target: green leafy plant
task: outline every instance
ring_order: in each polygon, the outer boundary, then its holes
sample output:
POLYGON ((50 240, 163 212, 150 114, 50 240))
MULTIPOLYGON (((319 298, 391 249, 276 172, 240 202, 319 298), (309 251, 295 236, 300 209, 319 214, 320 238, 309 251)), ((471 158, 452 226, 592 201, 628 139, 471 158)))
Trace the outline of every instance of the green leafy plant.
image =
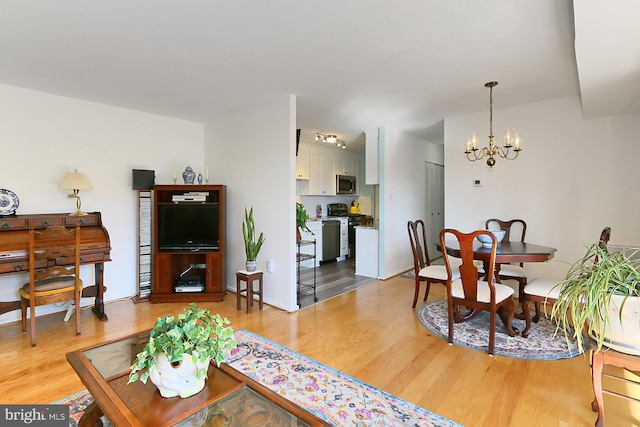
POLYGON ((303 204, 296 202, 296 227, 301 230, 313 235, 314 233, 307 227, 306 223, 309 218, 309 216, 303 204))
POLYGON ((248 261, 257 261, 257 256, 264 242, 264 237, 262 231, 256 241, 256 236, 253 212, 253 206, 248 213, 245 206, 244 217, 244 221, 242 225, 242 230, 244 239, 246 259, 248 261))
POLYGON ((606 314, 614 294, 624 296, 619 312, 622 321, 622 309, 629 296, 640 296, 640 260, 634 259, 637 249, 629 253, 625 251, 611 252, 607 246, 597 242, 589 246, 584 256, 572 264, 565 278, 556 285, 561 289, 560 294, 553 307, 551 317, 557 321, 557 331, 562 329, 567 339, 574 338, 579 348, 583 348, 584 342, 583 332, 588 332, 595 340, 599 351, 605 342, 604 331, 610 330, 610 318, 606 314))
MULTIPOLYGON (((217 366, 224 362, 224 355, 234 349, 237 345, 233 330, 229 325, 229 320, 200 307, 196 303, 192 303, 176 318, 172 315, 158 318, 149 335, 149 341, 137 356, 131 367, 128 384, 139 380, 145 384, 149 376, 149 371, 155 364, 155 357, 163 352, 172 364, 182 361, 184 354, 188 354, 201 363, 209 359, 216 362, 217 366)), ((199 379, 206 375, 207 369, 197 370, 196 377, 199 379)))

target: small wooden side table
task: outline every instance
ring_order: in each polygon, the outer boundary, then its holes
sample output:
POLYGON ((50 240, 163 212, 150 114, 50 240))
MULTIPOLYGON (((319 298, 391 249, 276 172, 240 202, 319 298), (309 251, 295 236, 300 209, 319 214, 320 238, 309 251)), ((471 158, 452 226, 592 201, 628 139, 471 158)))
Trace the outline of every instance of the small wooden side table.
POLYGON ((627 378, 602 372, 605 365, 611 365, 631 371, 640 371, 640 356, 636 356, 623 353, 610 349, 604 349, 601 351, 596 351, 596 347, 592 345, 590 351, 590 361, 591 365, 592 381, 595 397, 591 405, 594 412, 598 412, 598 417, 595 424, 596 427, 604 427, 604 419, 603 392, 640 403, 640 399, 630 396, 625 395, 602 388, 602 378, 603 376, 633 383, 640 384, 640 382, 627 378))
POLYGON ((237 310, 241 310, 241 296, 244 294, 247 298, 247 314, 251 305, 252 307, 254 302, 253 295, 259 295, 259 309, 263 309, 263 272, 259 270, 249 272, 245 270, 241 270, 236 273, 237 297, 237 310), (254 283, 257 279, 259 283, 258 290, 254 290, 254 283), (243 281, 247 283, 245 288, 241 288, 241 282, 243 281))

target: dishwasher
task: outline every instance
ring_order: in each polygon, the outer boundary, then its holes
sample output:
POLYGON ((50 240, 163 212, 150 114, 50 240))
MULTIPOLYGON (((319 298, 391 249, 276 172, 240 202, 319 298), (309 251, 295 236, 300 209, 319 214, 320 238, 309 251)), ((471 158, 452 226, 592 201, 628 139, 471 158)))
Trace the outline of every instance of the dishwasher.
POLYGON ((340 220, 324 220, 322 223, 322 254, 321 263, 335 261, 340 255, 340 220))

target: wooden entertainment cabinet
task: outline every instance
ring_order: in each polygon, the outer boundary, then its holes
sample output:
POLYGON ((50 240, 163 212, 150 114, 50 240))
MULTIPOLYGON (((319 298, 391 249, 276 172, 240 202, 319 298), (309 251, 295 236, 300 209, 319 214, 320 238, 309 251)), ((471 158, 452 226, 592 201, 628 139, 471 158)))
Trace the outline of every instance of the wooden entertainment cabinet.
POLYGON ((155 185, 154 190, 153 215, 153 287, 150 297, 151 302, 181 302, 222 301, 226 292, 226 286, 223 282, 225 278, 226 226, 226 185, 155 185), (159 229, 162 225, 159 220, 159 209, 164 205, 178 205, 218 205, 218 227, 219 245, 218 249, 161 249, 159 243, 159 229), (181 274, 190 268, 193 268, 188 274, 204 276, 204 290, 200 292, 176 292, 175 288, 181 274), (208 193, 205 201, 174 201, 174 196, 182 196, 186 193, 196 193, 208 193))

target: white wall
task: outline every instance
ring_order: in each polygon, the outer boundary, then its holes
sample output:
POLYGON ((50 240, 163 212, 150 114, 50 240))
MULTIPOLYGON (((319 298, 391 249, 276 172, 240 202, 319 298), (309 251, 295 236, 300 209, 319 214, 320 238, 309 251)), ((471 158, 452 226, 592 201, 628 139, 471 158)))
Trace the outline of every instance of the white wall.
POLYGON ((264 232, 265 242, 258 256, 258 269, 264 271, 264 300, 269 304, 290 311, 297 309, 295 282, 295 139, 296 109, 294 96, 283 96, 259 105, 215 119, 205 126, 205 157, 210 165, 210 179, 228 186, 227 229, 227 287, 235 290, 235 272, 244 268, 245 261, 244 244, 241 229, 245 207, 253 206, 257 232, 264 232), (266 271, 267 259, 273 259, 275 268, 273 274, 266 271))
POLYGON ((425 160, 443 165, 443 151, 441 146, 417 138, 397 130, 392 127, 387 126, 379 128, 382 142, 380 161, 380 204, 381 208, 380 227, 380 244, 379 277, 385 279, 401 273, 411 268, 413 260, 407 232, 407 224, 408 220, 425 219, 425 160))
MULTIPOLYGON (((460 117, 453 117, 445 119, 445 226, 468 231, 484 227, 484 221, 491 217, 506 219, 521 218, 527 221, 527 241, 557 248, 555 259, 548 263, 532 263, 525 265, 531 276, 558 279, 564 275, 568 266, 560 261, 572 262, 585 252, 584 245, 596 241, 605 225, 612 227, 611 243, 620 244, 640 244, 640 234, 637 163, 640 158, 640 114, 621 115, 587 120, 583 119, 579 97, 570 97, 551 101, 494 110, 494 133, 500 143, 506 126, 516 128, 524 138, 520 156, 514 161, 498 160, 492 170, 482 161, 470 163, 463 154, 466 140, 474 130, 480 135, 488 134, 488 112, 460 117), (482 187, 472 187, 473 179, 481 179, 482 187)), ((481 138, 481 147, 487 144, 489 138, 481 138)))
MULTIPOLYGON (((105 264, 105 284, 108 289, 105 295, 106 301, 132 296, 136 291, 136 193, 132 188, 131 169, 154 169, 159 184, 172 183, 173 166, 178 169, 178 175, 189 164, 197 171, 203 169, 203 142, 204 126, 200 124, 8 86, 0 84, 0 130, 1 150, 0 187, 14 191, 21 201, 17 214, 71 212, 75 210, 75 200, 67 198, 65 192, 56 188, 65 173, 76 169, 86 173, 93 186, 93 191, 80 192, 83 211, 100 211, 111 240, 111 262, 105 264)), ((29 278, 26 274, 0 276, 0 301, 18 300, 17 289, 29 278)), ((0 323, 19 320, 19 310, 0 315, 0 323)), ((85 267, 81 273, 87 284, 94 284, 93 268, 85 267)), ((38 314, 56 311, 56 306, 37 307, 38 314)), ((86 299, 82 305, 93 304, 93 299, 86 299)))

